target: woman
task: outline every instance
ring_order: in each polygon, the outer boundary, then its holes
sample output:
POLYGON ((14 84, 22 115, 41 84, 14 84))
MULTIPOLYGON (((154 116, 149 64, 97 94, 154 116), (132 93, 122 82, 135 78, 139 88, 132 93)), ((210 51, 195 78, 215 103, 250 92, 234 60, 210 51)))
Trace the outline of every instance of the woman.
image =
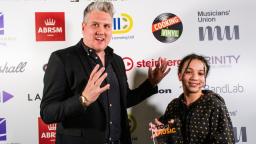
POLYGON ((217 94, 212 91, 208 90, 202 90, 206 83, 206 78, 208 74, 210 67, 204 57, 199 55, 194 54, 190 54, 182 59, 178 68, 178 79, 182 82, 183 92, 178 98, 176 98, 169 103, 163 116, 162 115, 159 119, 155 119, 155 124, 150 123, 150 129, 153 133, 157 131, 157 126, 169 123, 175 128, 175 144, 234 144, 235 142, 233 135, 233 129, 230 117, 227 109, 225 105, 224 99, 217 94))

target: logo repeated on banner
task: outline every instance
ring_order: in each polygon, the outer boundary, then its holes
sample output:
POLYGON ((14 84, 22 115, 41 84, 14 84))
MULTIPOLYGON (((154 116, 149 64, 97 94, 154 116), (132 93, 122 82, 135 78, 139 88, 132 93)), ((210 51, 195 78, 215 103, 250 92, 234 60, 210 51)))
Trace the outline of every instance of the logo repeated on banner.
POLYGON ((125 40, 134 39, 134 35, 126 35, 132 30, 133 26, 133 20, 131 16, 129 14, 125 13, 121 13, 120 16, 114 17, 113 20, 113 29, 112 34, 113 34, 115 35, 111 38, 114 40, 124 39, 125 40))
MULTIPOLYGON (((123 59, 126 69, 126 71, 129 71, 135 67, 139 68, 150 67, 155 67, 158 62, 158 58, 157 60, 153 59, 149 60, 142 60, 135 62, 131 59, 133 58, 127 57, 123 57, 123 59)), ((167 59, 167 66, 179 66, 177 65, 181 62, 180 61, 179 59, 175 59, 173 60, 169 59, 168 61, 167 59)))
POLYGON ((36 33, 36 41, 65 41, 65 21, 64 12, 37 12, 35 13, 36 33))
POLYGON ((3 90, 0 94, 0 103, 5 103, 14 97, 13 95, 8 92, 4 91, 3 90))
POLYGON ((134 64, 133 60, 132 59, 128 57, 124 57, 123 60, 125 65, 126 71, 129 71, 133 68, 134 64))
POLYGON ((25 71, 25 68, 27 64, 27 62, 23 61, 21 62, 20 62, 16 65, 10 65, 7 61, 4 65, 0 65, 0 74, 3 73, 7 73, 5 74, 10 73, 21 73, 25 71))
POLYGON ((121 17, 114 17, 113 20, 113 34, 124 34, 130 32, 133 26, 133 20, 131 16, 125 13, 121 13, 121 15, 120 15, 121 17))
POLYGON ((225 83, 223 84, 218 86, 214 85, 205 85, 204 89, 205 87, 205 89, 214 91, 215 93, 222 94, 228 94, 243 93, 245 91, 245 87, 241 84, 240 83, 234 84, 227 84, 229 83, 225 84, 225 83))
POLYGON ((133 133, 137 126, 137 124, 136 120, 133 116, 132 114, 128 114, 128 118, 129 122, 130 132, 133 133))
POLYGON ((238 64, 240 60, 240 55, 222 55, 218 56, 205 56, 205 58, 208 62, 209 64, 215 68, 220 67, 220 68, 227 67, 232 67, 232 65, 238 64))
MULTIPOLYGON (((137 122, 134 116, 130 113, 128 115, 128 120, 129 124, 130 132, 133 134, 134 130, 135 131, 137 127, 137 122)), ((138 142, 138 137, 135 135, 132 135, 131 140, 132 138, 132 141, 136 143, 137 140, 138 142)))
POLYGON ((152 28, 152 32, 155 38, 159 41, 165 43, 171 43, 177 40, 181 35, 183 30, 183 26, 180 18, 177 16, 171 13, 163 13, 156 17, 154 21, 153 20, 152 28))
POLYGON ((56 134, 56 128, 57 124, 45 124, 39 116, 38 120, 39 140, 39 144, 55 144, 56 134))
POLYGON ((6 47, 9 41, 10 42, 15 41, 16 39, 16 37, 11 36, 7 35, 7 32, 8 28, 5 24, 6 20, 5 22, 5 18, 8 16, 4 15, 4 12, 0 12, 0 47, 2 46, 6 47))
POLYGON ((32 102, 39 101, 43 100, 42 99, 39 93, 33 94, 28 93, 27 96, 27 101, 32 102))
POLYGON ((221 41, 226 39, 227 40, 239 40, 239 27, 238 25, 234 25, 232 29, 232 26, 223 26, 225 27, 217 26, 213 27, 211 26, 199 27, 199 40, 202 41, 204 41, 208 36, 208 40, 211 41, 215 39, 216 36, 217 40, 221 41))
POLYGON ((222 17, 226 17, 230 16, 231 11, 229 10, 210 10, 206 11, 198 11, 197 13, 198 17, 197 20, 199 24, 208 23, 204 26, 199 26, 199 41, 204 41, 206 40, 211 41, 216 40, 220 41, 227 40, 240 40, 239 25, 228 25, 220 26, 219 22, 218 25, 214 26, 212 24, 210 25, 207 24, 211 23, 215 23, 217 22, 217 18, 219 19, 222 17))
POLYGON ((240 126, 242 127, 233 127, 233 131, 235 139, 235 143, 239 143, 242 142, 240 143, 247 142, 247 131, 245 126, 240 126))
POLYGON ((4 35, 4 16, 2 12, 0 12, 0 35, 4 35))
POLYGON ((0 141, 6 141, 7 140, 7 136, 6 123, 6 119, 4 118, 0 118, 0 141))

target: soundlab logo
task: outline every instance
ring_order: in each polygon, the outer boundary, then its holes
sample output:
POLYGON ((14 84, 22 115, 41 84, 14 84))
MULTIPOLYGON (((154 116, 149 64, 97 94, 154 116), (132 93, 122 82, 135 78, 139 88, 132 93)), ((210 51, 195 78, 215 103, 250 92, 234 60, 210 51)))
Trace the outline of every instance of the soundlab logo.
POLYGON ((65 41, 65 21, 64 12, 37 12, 35 13, 36 29, 36 41, 65 41))
POLYGON ((4 16, 2 12, 0 12, 0 35, 4 35, 4 16))
POLYGON ((2 93, 0 93, 0 103, 5 103, 14 97, 13 95, 5 91, 2 91, 2 93))
POLYGON ((152 32, 155 38, 159 41, 165 43, 171 43, 177 40, 181 35, 183 30, 183 26, 180 18, 177 16, 171 13, 163 13, 156 17, 154 21, 153 20, 152 28, 152 32))

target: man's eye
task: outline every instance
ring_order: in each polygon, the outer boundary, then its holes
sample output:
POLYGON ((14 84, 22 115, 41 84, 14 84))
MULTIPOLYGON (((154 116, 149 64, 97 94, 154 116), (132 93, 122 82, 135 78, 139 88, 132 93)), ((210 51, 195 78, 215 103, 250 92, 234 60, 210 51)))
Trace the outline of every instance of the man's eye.
POLYGON ((106 28, 108 29, 112 27, 109 25, 105 25, 105 29, 106 28))
POLYGON ((98 24, 95 23, 91 26, 95 27, 98 27, 98 24))

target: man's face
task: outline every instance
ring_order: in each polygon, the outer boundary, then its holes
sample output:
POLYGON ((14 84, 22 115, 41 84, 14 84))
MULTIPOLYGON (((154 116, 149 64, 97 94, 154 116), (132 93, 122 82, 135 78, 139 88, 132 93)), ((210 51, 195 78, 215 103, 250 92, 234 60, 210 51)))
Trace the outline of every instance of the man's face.
POLYGON ((184 91, 188 92, 189 93, 201 93, 202 87, 204 87, 205 83, 205 75, 206 75, 205 71, 205 66, 203 62, 199 60, 196 59, 192 60, 187 69, 188 61, 186 62, 185 63, 182 69, 182 71, 183 72, 179 73, 179 80, 183 82, 182 83, 184 91))
POLYGON ((110 15, 110 14, 100 11, 92 11, 87 15, 87 19, 82 24, 83 37, 83 41, 87 46, 96 50, 96 52, 99 52, 104 51, 105 47, 106 48, 110 41, 112 37, 112 18, 110 15))

